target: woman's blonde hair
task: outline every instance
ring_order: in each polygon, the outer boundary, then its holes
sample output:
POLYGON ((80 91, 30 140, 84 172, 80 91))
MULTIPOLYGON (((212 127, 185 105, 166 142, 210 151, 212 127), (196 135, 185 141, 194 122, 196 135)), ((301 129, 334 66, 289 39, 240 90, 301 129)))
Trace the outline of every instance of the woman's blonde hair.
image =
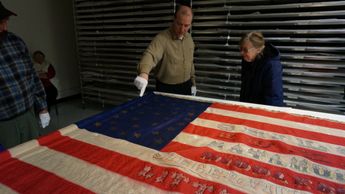
POLYGON ((259 49, 264 47, 265 43, 264 37, 262 33, 260 32, 259 32, 253 31, 255 32, 251 32, 244 34, 246 35, 243 35, 239 43, 240 47, 247 41, 250 41, 253 45, 255 48, 259 49))

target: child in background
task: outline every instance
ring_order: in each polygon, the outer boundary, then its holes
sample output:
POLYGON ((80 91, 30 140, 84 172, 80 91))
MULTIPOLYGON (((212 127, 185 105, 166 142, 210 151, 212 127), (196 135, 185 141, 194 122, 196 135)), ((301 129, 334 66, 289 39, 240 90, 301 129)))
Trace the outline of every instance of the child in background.
POLYGON ((45 58, 45 54, 41 51, 38 50, 33 53, 33 55, 34 67, 44 87, 45 92, 46 92, 47 99, 48 109, 56 102, 56 100, 58 93, 57 88, 51 83, 50 79, 51 79, 56 75, 55 70, 52 64, 48 62, 45 58))

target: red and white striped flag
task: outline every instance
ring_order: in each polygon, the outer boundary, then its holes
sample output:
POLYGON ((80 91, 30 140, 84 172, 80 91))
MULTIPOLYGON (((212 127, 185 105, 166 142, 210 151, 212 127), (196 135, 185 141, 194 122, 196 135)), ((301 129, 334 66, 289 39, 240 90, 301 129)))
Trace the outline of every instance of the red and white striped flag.
POLYGON ((118 139, 80 129, 76 125, 72 125, 42 138, 21 145, 0 154, 0 193, 153 193, 196 193, 201 194, 215 193, 219 194, 234 193, 345 193, 345 123, 324 118, 319 118, 289 113, 283 109, 279 111, 273 111, 269 108, 265 109, 232 104, 213 103, 166 146, 160 151, 155 150, 118 139))
POLYGON ((302 192, 319 193, 345 193, 345 123, 303 116, 299 116, 282 112, 274 112, 261 109, 215 103, 211 106, 188 126, 169 144, 162 150, 166 152, 173 152, 186 158, 212 166, 206 173, 222 180, 229 180, 225 184, 239 191, 246 193, 298 193, 302 192))

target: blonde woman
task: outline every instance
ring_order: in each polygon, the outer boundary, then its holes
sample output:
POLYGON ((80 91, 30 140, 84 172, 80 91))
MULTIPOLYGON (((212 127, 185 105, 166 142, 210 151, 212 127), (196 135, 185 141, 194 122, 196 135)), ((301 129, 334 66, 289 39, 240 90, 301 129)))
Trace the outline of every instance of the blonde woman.
POLYGON ((283 96, 282 73, 282 66, 280 60, 280 55, 279 50, 269 43, 265 42, 263 35, 259 32, 250 32, 243 36, 240 41, 240 51, 242 58, 241 81, 241 86, 240 101, 245 102, 277 106, 283 106, 283 96))

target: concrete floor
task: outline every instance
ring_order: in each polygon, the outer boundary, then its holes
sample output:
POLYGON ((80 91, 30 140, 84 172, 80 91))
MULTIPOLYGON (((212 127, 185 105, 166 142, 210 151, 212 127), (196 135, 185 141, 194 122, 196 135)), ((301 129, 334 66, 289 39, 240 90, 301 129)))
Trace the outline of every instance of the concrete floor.
POLYGON ((42 135, 44 135, 56 130, 60 129, 71 124, 84 119, 88 117, 104 111, 106 108, 101 106, 100 104, 90 103, 88 103, 83 106, 81 99, 79 96, 74 96, 76 97, 71 97, 67 99, 65 99, 57 104, 57 113, 55 107, 51 107, 50 113, 51 119, 49 126, 43 129, 41 129, 42 131, 42 135))

